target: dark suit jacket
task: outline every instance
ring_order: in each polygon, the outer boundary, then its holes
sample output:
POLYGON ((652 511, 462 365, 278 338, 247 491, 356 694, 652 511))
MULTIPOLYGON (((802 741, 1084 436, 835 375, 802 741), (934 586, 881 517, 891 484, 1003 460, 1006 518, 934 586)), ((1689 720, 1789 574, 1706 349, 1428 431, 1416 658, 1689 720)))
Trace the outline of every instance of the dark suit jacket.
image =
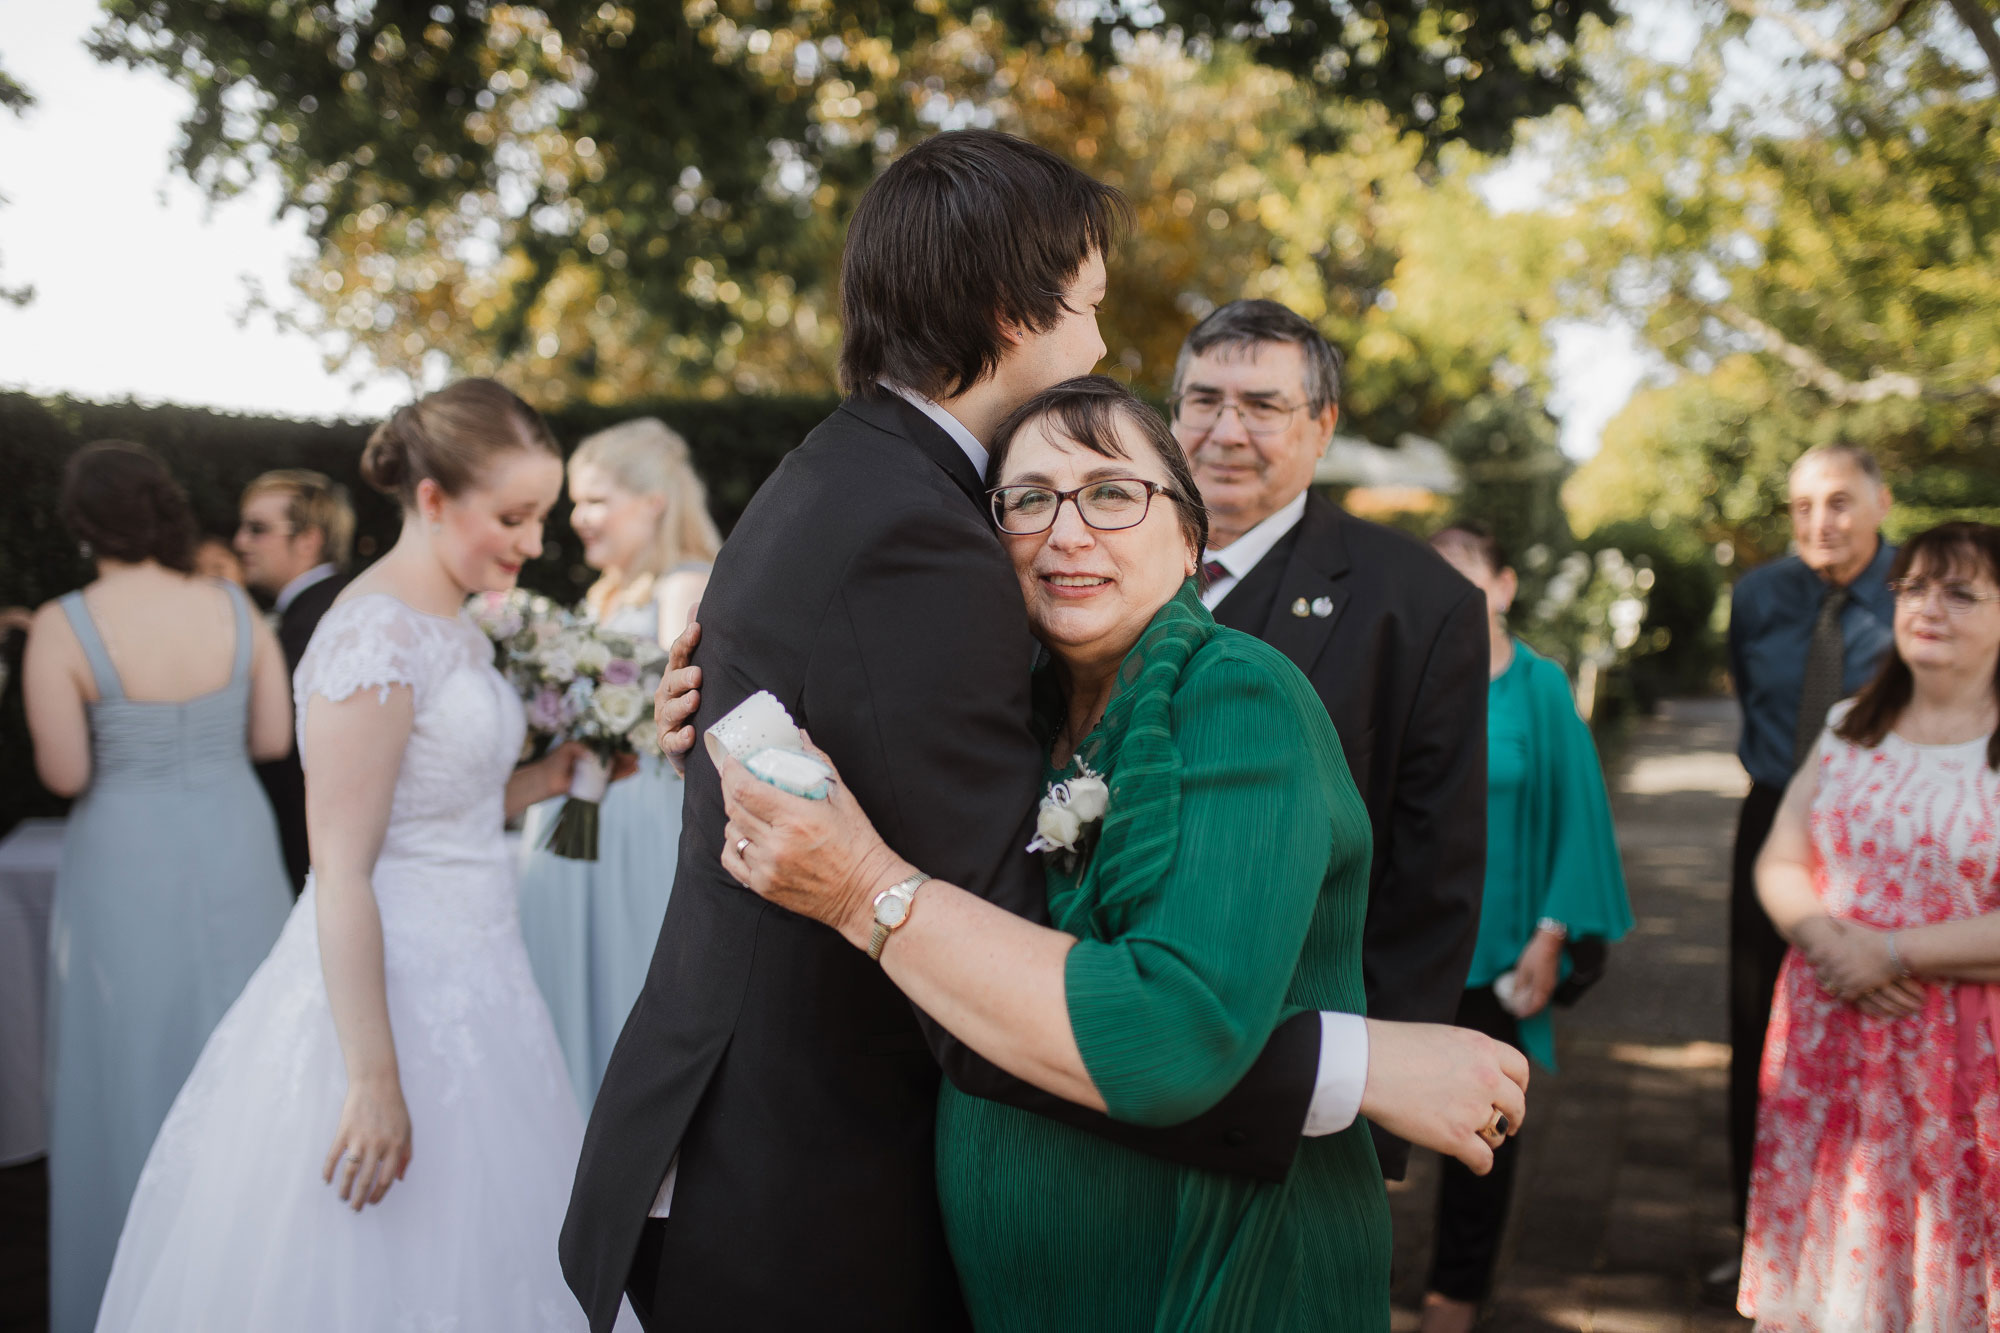
MULTIPOLYGON (((295 740, 292 749, 284 758, 256 765, 257 774, 266 791, 276 817, 284 858, 295 896, 302 890, 309 865, 302 769, 295 740)), ((337 573, 301 591, 282 613, 277 632, 289 676, 293 675, 320 621, 349 581, 349 575, 337 573)))
MULTIPOLYGON (((957 1085, 1189 1164, 1282 1180, 1296 1149, 1317 1066, 1318 1018, 1303 1014, 1278 1030, 1258 1067, 1217 1109, 1181 1128, 1152 1132, 1119 1125, 1008 1078, 919 1016, 876 966, 829 928, 769 905, 732 881, 718 864, 725 820, 717 773, 699 744, 690 756, 678 873, 647 981, 614 1048, 586 1133, 560 1249, 564 1271, 597 1331, 610 1328, 657 1188, 678 1149, 678 1178, 657 1264, 658 1287, 680 1293, 660 1328, 928 1333, 966 1324, 935 1198, 932 1134, 940 1065, 957 1085)), ((900 397, 851 398, 789 455, 752 501, 720 556, 702 601, 702 729, 758 688, 770 690, 828 752, 888 843, 924 869, 1032 919, 1047 920, 1039 862, 1027 855, 1044 760, 1029 727, 1030 640, 1020 589, 985 512, 982 480, 950 437, 900 397)))
MULTIPOLYGON (((1348 764, 1370 814, 1374 849, 1363 958, 1370 1017, 1450 1024, 1456 1014, 1475 944, 1484 877, 1486 808, 1486 714, 1490 649, 1484 596, 1426 545, 1400 532, 1355 518, 1317 495, 1310 495, 1302 519, 1214 608, 1217 622, 1256 635, 1285 653, 1313 682, 1341 738, 1348 764)), ((1409 1146, 1377 1131, 1377 1148, 1389 1179, 1402 1178, 1409 1146)))

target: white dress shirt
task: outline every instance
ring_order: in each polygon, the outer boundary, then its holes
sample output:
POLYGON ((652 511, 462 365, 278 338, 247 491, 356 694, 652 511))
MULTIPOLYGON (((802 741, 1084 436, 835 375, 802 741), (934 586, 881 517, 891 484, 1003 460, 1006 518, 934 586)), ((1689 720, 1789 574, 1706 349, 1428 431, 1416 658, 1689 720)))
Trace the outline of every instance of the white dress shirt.
POLYGON ((1227 571, 1226 575, 1213 581, 1202 593, 1202 602, 1212 611, 1234 588, 1303 517, 1307 493, 1301 492, 1297 497, 1262 520, 1221 550, 1210 549, 1203 553, 1203 563, 1216 562, 1227 571))
POLYGON ((990 458, 989 452, 963 423, 936 402, 913 390, 885 381, 880 386, 903 398, 932 420, 951 437, 966 455, 983 481, 990 458))
POLYGON ((329 561, 316 566, 300 574, 286 584, 278 593, 273 604, 273 611, 281 616, 303 592, 328 578, 333 577, 338 573, 337 567, 329 561))

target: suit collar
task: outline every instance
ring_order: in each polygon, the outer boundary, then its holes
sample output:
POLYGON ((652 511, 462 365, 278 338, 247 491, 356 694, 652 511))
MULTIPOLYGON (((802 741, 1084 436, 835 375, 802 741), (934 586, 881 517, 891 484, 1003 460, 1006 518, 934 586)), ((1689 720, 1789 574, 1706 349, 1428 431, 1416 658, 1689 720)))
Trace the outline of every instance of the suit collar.
POLYGON ((874 394, 850 396, 842 405, 841 410, 886 433, 911 441, 951 477, 954 482, 983 513, 986 505, 984 480, 959 444, 941 427, 920 409, 893 392, 882 390, 874 394))
POLYGON ((281 615, 305 592, 314 586, 337 576, 339 571, 333 563, 326 562, 312 568, 297 576, 278 592, 273 604, 273 610, 281 615))

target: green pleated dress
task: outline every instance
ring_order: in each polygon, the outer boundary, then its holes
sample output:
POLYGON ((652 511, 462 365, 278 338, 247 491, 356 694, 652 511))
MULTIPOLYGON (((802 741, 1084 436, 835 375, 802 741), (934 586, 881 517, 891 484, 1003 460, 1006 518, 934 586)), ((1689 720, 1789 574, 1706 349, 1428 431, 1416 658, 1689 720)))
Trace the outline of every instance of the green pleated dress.
MULTIPOLYGON (((1260 640, 1215 625, 1190 585, 1158 613, 1125 662, 1104 720, 1078 752, 1111 787, 1100 839, 1079 873, 1047 876, 1053 925, 1079 938, 1066 963, 1067 1010, 1086 1066, 1114 1118, 1143 1125, 1178 1124, 1216 1103, 1248 1070, 1278 1023, 1300 1009, 1364 1010, 1360 953, 1371 845, 1368 821, 1323 706, 1299 670, 1260 640)), ((1384 1188, 1366 1125, 1303 1142, 1287 1181, 1273 1185, 1177 1166, 946 1086, 936 1129, 939 1190, 950 1246, 980 1333, 1178 1333, 1386 1330, 1389 1317, 1390 1230, 1384 1188)))

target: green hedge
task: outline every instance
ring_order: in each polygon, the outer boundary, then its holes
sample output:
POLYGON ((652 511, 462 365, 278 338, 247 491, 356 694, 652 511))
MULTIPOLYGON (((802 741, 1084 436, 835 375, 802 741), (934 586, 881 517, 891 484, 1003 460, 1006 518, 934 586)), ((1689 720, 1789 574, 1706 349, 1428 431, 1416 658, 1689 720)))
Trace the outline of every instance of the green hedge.
MULTIPOLYGON (((370 490, 357 476, 360 453, 372 422, 310 421, 238 415, 188 407, 86 402, 0 391, 0 605, 36 605, 83 584, 92 573, 59 523, 57 504, 62 468, 77 447, 97 439, 140 441, 159 451, 186 487, 204 531, 226 536, 235 528, 238 497, 249 480, 268 469, 302 467, 321 471, 348 485, 358 507, 357 564, 389 547, 399 528, 395 502, 370 490)), ((824 398, 743 398, 727 400, 646 402, 615 407, 579 406, 549 415, 550 423, 566 449, 595 430, 635 416, 657 415, 686 436, 697 468, 709 486, 712 509, 725 534, 777 462, 834 404, 824 398)), ((4 650, 11 671, 0 701, 0 835, 26 815, 60 813, 64 805, 35 781, 18 684, 19 636, 4 650)), ((567 499, 551 516, 545 555, 523 572, 523 582, 553 596, 572 601, 591 580, 567 525, 567 499)))

